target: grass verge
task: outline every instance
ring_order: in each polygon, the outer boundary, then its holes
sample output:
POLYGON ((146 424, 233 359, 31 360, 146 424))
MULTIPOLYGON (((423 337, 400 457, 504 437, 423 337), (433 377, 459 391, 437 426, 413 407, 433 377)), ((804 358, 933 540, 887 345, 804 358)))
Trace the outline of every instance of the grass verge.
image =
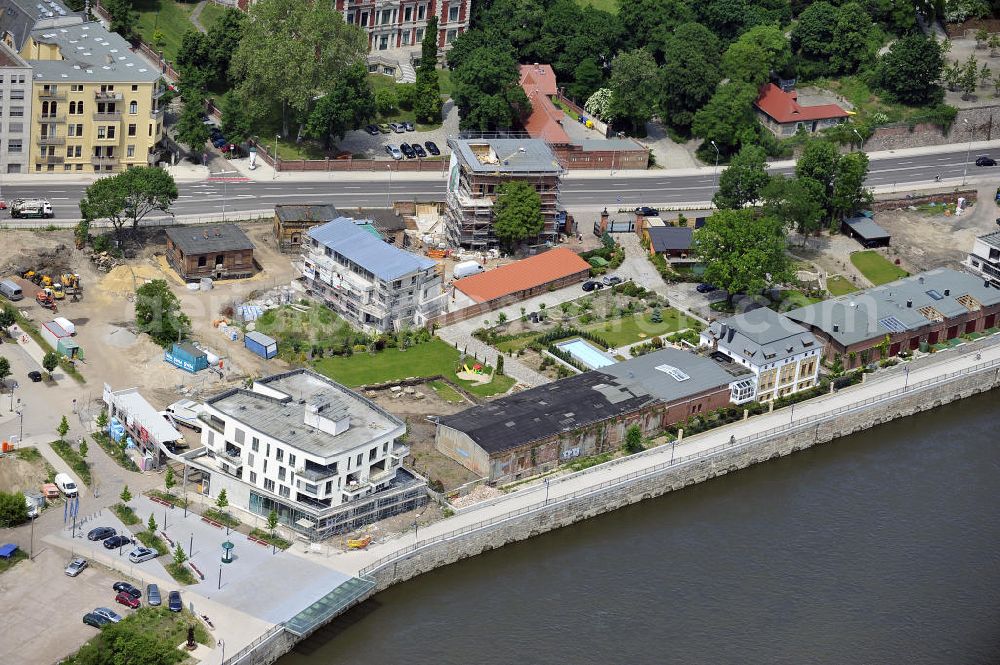
POLYGON ((194 626, 194 639, 201 644, 214 647, 215 642, 199 619, 186 608, 179 613, 170 611, 166 606, 153 607, 143 606, 126 615, 120 623, 108 625, 87 642, 77 653, 62 661, 62 665, 84 665, 92 663, 135 662, 179 663, 186 660, 186 652, 175 648, 186 641, 189 627, 194 626), (143 650, 141 654, 134 653, 135 638, 144 638, 139 648, 143 650))
POLYGON ((19 448, 16 452, 16 456, 23 461, 30 462, 35 462, 43 459, 41 454, 35 447, 29 447, 25 448, 19 448))
POLYGON ((701 326, 697 321, 686 316, 670 307, 661 309, 661 322, 652 322, 650 313, 644 313, 615 320, 598 322, 582 327, 582 329, 596 334, 613 346, 618 347, 648 338, 689 328, 700 330, 701 326))
POLYGON ((195 577, 193 572, 185 565, 174 562, 165 565, 166 569, 176 581, 182 584, 187 585, 195 584, 198 581, 195 577))
POLYGON ((150 490, 146 492, 147 496, 151 496, 166 502, 174 506, 184 508, 187 504, 187 500, 179 496, 172 493, 159 490, 150 490))
POLYGON ((208 508, 203 512, 202 516, 231 528, 236 528, 240 526, 239 520, 226 513, 214 508, 208 508))
POLYGON ((140 520, 132 508, 126 505, 119 503, 111 506, 112 511, 124 525, 133 525, 138 524, 140 520))
POLYGON ((0 559, 0 573, 5 572, 14 566, 20 561, 27 559, 29 555, 20 549, 17 549, 8 559, 0 559))
POLYGON ((461 395, 450 385, 442 381, 433 381, 428 384, 436 393, 438 397, 448 402, 457 403, 461 403, 463 400, 461 395))
POLYGON ((251 537, 264 541, 282 550, 289 548, 292 543, 276 535, 271 535, 269 532, 259 529, 254 528, 250 533, 251 537))
POLYGON ((84 484, 88 486, 92 484, 91 472, 88 464, 84 458, 65 441, 61 440, 57 440, 50 443, 52 448, 70 467, 79 477, 84 484))
POLYGON ((114 441, 106 434, 102 432, 98 432, 90 436, 119 466, 129 471, 138 472, 140 471, 133 461, 127 454, 122 446, 114 441))
POLYGON ((868 251, 852 252, 850 259, 853 265, 870 281, 876 286, 891 282, 909 275, 906 271, 895 265, 876 251, 868 251))
POLYGON ((858 289, 849 280, 842 276, 835 276, 827 279, 827 288, 831 295, 836 297, 837 296, 845 295, 856 291, 858 289))
POLYGON ((147 547, 154 549, 162 556, 169 554, 169 549, 165 541, 154 533, 146 530, 135 533, 136 538, 147 547))

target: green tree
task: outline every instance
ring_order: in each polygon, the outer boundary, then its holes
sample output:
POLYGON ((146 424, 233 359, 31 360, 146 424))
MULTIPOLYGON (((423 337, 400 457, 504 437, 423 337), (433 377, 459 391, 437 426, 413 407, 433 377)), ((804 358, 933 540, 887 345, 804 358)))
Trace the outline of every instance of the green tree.
POLYGON ((517 120, 530 114, 531 105, 519 83, 517 63, 510 52, 485 45, 472 52, 452 74, 453 98, 460 113, 460 126, 464 129, 487 131, 512 127, 517 120))
POLYGON ((148 520, 147 525, 147 530, 151 533, 155 534, 158 525, 153 514, 151 513, 148 520))
POLYGON ((394 89, 388 88, 382 88, 375 92, 375 106, 379 114, 386 116, 393 114, 398 108, 398 100, 394 89))
POLYGON ((714 139, 723 155, 729 155, 737 151, 742 144, 755 142, 757 137, 757 122, 754 116, 753 103, 757 97, 757 89, 752 85, 736 82, 731 82, 720 86, 709 102, 695 114, 692 129, 693 134, 704 139, 706 144, 714 139))
POLYGON ((165 473, 164 482, 166 491, 169 492, 176 484, 175 475, 172 467, 168 466, 165 473))
POLYGON ((688 4, 681 0, 620 0, 618 16, 630 41, 638 47, 648 46, 655 50, 661 48, 667 36, 676 26, 694 20, 694 13, 688 4))
POLYGON ((694 232, 694 244, 702 261, 706 267, 703 279, 726 290, 730 304, 737 293, 756 295, 766 288, 786 281, 792 276, 785 248, 785 236, 780 221, 770 216, 759 216, 751 209, 718 211, 708 218, 705 225, 694 232))
POLYGON ((437 65, 438 48, 437 44, 438 30, 438 21, 437 16, 432 16, 429 20, 421 45, 421 57, 418 69, 413 102, 413 108, 416 121, 424 123, 435 123, 441 120, 442 105, 437 65))
POLYGON ((976 48, 979 49, 983 48, 989 37, 989 33, 986 29, 981 27, 982 28, 977 29, 975 33, 976 48))
POLYGON ((990 57, 997 57, 998 53, 998 49, 1000 49, 1000 35, 995 33, 990 36, 988 41, 988 45, 990 49, 990 57))
POLYGON ((838 11, 834 6, 824 0, 820 0, 810 4, 799 16, 797 21, 791 31, 791 47, 800 57, 819 62, 828 61, 832 54, 832 45, 838 17, 838 11))
POLYGON ((659 306, 654 306, 652 311, 650 317, 651 322, 656 323, 662 323, 663 319, 662 316, 662 312, 659 306))
POLYGON ((176 127, 176 138, 178 142, 188 146, 190 155, 200 158, 205 150, 205 145, 210 138, 210 129, 202 120, 205 106, 203 98, 195 98, 192 94, 185 99, 182 113, 176 127))
MULTIPOLYGON (((6 378, 11 375, 11 372, 9 360, 6 357, 0 356, 0 385, 5 386, 6 384, 6 378)), ((6 326, 0 326, 1 328, 6 326)))
POLYGON ((656 62, 647 50, 637 49, 619 54, 612 62, 611 73, 608 86, 612 93, 609 114, 618 126, 625 125, 638 134, 645 135, 645 125, 653 116, 656 106, 656 82, 658 75, 656 62))
POLYGON ((500 185, 497 191, 496 201, 493 207, 493 231, 498 240, 510 251, 522 240, 536 237, 544 228, 544 221, 541 212, 541 197, 531 184, 518 181, 510 181, 500 185))
POLYGON ((85 439, 81 439, 78 447, 80 458, 86 458, 89 448, 87 443, 85 439))
MULTIPOLYGON (((797 177, 810 178, 822 184, 827 194, 831 192, 840 156, 837 148, 833 143, 823 140, 813 140, 807 143, 796 163, 795 172, 797 177)), ((824 197, 824 207, 827 201, 824 197)))
POLYGON ((764 214, 777 218, 786 228, 795 230, 802 235, 803 246, 808 236, 820 229, 825 215, 825 186, 812 178, 804 177, 787 178, 782 175, 774 176, 762 192, 764 214))
POLYGON ((501 354, 497 356, 495 372, 498 376, 504 376, 504 356, 501 354))
POLYGON ((57 352, 49 351, 43 356, 42 365, 51 378, 53 372, 58 365, 60 356, 57 352))
POLYGON ((4 335, 10 335, 8 330, 17 320, 14 309, 9 305, 4 305, 0 310, 0 332, 4 335))
POLYGON ((242 29, 239 44, 231 58, 231 76, 238 81, 237 92, 253 119, 263 119, 270 115, 275 106, 279 110, 283 135, 289 136, 292 119, 306 119, 318 95, 332 90, 344 69, 362 61, 367 50, 367 36, 359 27, 347 24, 335 10, 332 2, 301 2, 297 0, 260 0, 251 5, 242 29))
POLYGON ((219 494, 216 501, 216 505, 219 509, 224 510, 229 506, 229 504, 226 490, 224 488, 219 494))
POLYGON ((873 198, 872 192, 866 188, 864 184, 868 174, 869 160, 866 154, 862 152, 855 152, 840 156, 838 161, 830 203, 830 212, 835 223, 845 217, 850 216, 863 208, 871 205, 873 198))
POLYGON ((274 533, 279 521, 279 519, 277 511, 272 509, 269 513, 267 519, 267 525, 272 537, 274 536, 274 533))
POLYGON ((852 74, 862 69, 868 68, 874 61, 876 52, 880 44, 874 32, 874 25, 869 15, 863 7, 856 2, 849 2, 838 9, 836 22, 834 27, 831 46, 831 66, 833 71, 842 74, 852 74))
MULTIPOLYGON (((223 97, 221 109, 222 113, 221 124, 221 130, 230 142, 237 144, 245 143, 253 134, 253 127, 251 119, 237 95, 229 93, 223 97)), ((317 105, 323 103, 321 98, 317 105)))
POLYGON ((412 110, 415 102, 416 92, 416 83, 396 83, 395 88, 397 99, 400 109, 405 110, 412 110))
POLYGON ((110 26, 110 30, 119 34, 127 39, 132 37, 138 20, 138 16, 137 12, 133 11, 133 6, 131 0, 102 0, 101 5, 111 16, 110 26))
POLYGON ((723 56, 723 72, 732 81, 738 81, 758 86, 768 81, 771 72, 788 73, 792 59, 792 55, 788 40, 780 27, 769 25, 759 25, 750 29, 728 48, 723 56))
POLYGON ((916 106, 929 104, 941 100, 942 90, 938 84, 944 64, 944 60, 940 44, 932 38, 917 34, 912 34, 900 38, 891 45, 886 53, 879 58, 873 76, 873 80, 877 86, 888 93, 896 100, 903 103, 916 106))
POLYGON ((185 32, 181 39, 181 45, 174 63, 177 69, 182 74, 182 81, 199 71, 203 72, 205 82, 211 77, 212 44, 207 34, 200 32, 192 27, 185 32))
POLYGON ((188 558, 180 542, 177 542, 173 553, 173 557, 174 563, 177 567, 181 567, 186 562, 188 558))
POLYGON ((671 127, 685 135, 690 132, 695 113, 707 104, 714 94, 722 76, 718 63, 718 39, 705 27, 696 23, 687 23, 677 27, 672 35, 667 39, 665 47, 665 64, 659 69, 659 114, 671 127))
POLYGON ((757 201, 770 179, 767 170, 766 152, 756 145, 745 144, 721 175, 718 182, 718 190, 712 200, 716 207, 724 209, 737 209, 757 201))
POLYGON ((575 68, 573 74, 573 80, 566 88, 568 96, 579 104, 585 102, 602 84, 604 79, 602 70, 594 58, 583 58, 575 68))
POLYGON ((81 220, 74 229, 74 233, 75 243, 78 249, 82 249, 90 240, 90 236, 89 232, 90 228, 90 222, 86 220, 81 220))
POLYGON ((243 12, 235 8, 229 7, 208 29, 207 36, 210 46, 210 60, 212 67, 213 83, 222 88, 228 88, 233 81, 229 78, 229 72, 233 55, 237 50, 243 34, 246 16, 243 12))
POLYGON ((99 430, 103 432, 108 424, 108 414, 106 409, 102 409, 98 415, 96 419, 96 424, 99 430))
POLYGON ((980 85, 985 86, 989 85, 992 78, 992 73, 988 65, 985 62, 979 72, 979 79, 980 85))
POLYGON ((19 492, 12 493, 0 492, 0 528, 10 528, 15 527, 25 522, 29 519, 28 511, 26 501, 23 493, 19 492))
POLYGON ((90 221, 105 219, 111 223, 120 241, 121 233, 126 224, 131 223, 133 231, 137 229, 140 222, 149 214, 155 211, 168 213, 171 205, 178 197, 177 187, 172 176, 163 169, 152 167, 133 167, 115 175, 101 178, 86 188, 85 195, 79 204, 83 219, 90 221))
POLYGON ((133 497, 129 489, 128 485, 125 486, 119 496, 120 499, 123 504, 127 504, 131 501, 133 497))
POLYGON ((959 87, 962 93, 962 99, 967 100, 976 92, 979 71, 977 62, 974 55, 970 55, 963 68, 959 81, 959 87))
POLYGON ((626 431, 625 440, 623 446, 623 451, 627 454, 633 454, 643 450, 642 437, 642 433, 638 425, 632 424, 626 431))
POLYGON ((333 138, 342 139, 348 131, 360 128, 372 118, 372 109, 377 106, 376 96, 372 90, 366 69, 362 63, 356 63, 344 71, 339 80, 339 84, 317 101, 308 119, 305 133, 309 136, 322 140, 327 148, 331 148, 333 138))
POLYGON ((149 282, 141 286, 136 292, 135 307, 136 323, 140 331, 149 335, 153 341, 163 347, 177 341, 186 335, 190 329, 190 318, 181 312, 179 299, 169 288, 165 280, 160 279, 149 282))
POLYGON ((59 424, 57 427, 57 432, 60 436, 60 440, 64 439, 70 428, 68 421, 65 415, 63 415, 59 424))
POLYGON ((963 69, 961 65, 956 61, 951 61, 948 65, 944 67, 942 76, 945 83, 950 91, 956 91, 960 85, 963 69))

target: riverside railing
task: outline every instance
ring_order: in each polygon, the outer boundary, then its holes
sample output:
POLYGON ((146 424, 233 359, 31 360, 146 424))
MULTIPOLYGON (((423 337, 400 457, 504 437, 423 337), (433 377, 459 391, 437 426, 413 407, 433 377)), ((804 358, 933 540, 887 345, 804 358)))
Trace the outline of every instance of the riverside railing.
POLYGON ((223 661, 222 665, 235 665, 255 651, 255 650, 268 641, 278 633, 284 630, 284 624, 276 624, 249 644, 241 649, 235 654, 223 661))
MULTIPOLYGON (((843 414, 865 409, 875 404, 888 401, 905 394, 910 394, 966 376, 995 369, 1000 377, 1000 360, 993 360, 894 389, 818 414, 800 419, 715 446, 706 450, 680 457, 646 468, 635 471, 571 493, 545 499, 489 519, 484 520, 417 542, 386 555, 359 571, 358 576, 366 576, 421 549, 457 538, 469 533, 496 526, 513 519, 540 510, 549 506, 568 502, 584 497, 599 494, 642 478, 660 475, 671 469, 698 461, 703 461, 724 452, 742 447, 777 435, 804 428, 823 421, 833 419, 843 414)), ((591 470, 608 470, 609 466, 601 465, 591 470)), ((665 448, 652 449, 661 454, 665 454, 665 448)), ((631 456, 623 459, 620 463, 636 458, 631 456)))

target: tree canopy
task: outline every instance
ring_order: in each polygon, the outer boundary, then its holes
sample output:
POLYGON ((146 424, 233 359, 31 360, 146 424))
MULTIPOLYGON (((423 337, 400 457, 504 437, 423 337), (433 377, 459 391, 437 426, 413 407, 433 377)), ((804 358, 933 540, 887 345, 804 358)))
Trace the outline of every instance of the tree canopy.
POLYGON ((136 292, 135 307, 136 324, 140 332, 148 334, 157 344, 164 347, 183 338, 190 329, 191 322, 189 317, 181 311, 179 301, 165 280, 157 279, 140 286, 136 292))
POLYGON ((508 250, 512 250, 517 243, 538 235, 544 227, 544 221, 541 212, 541 197, 532 185, 525 182, 512 181, 501 184, 498 189, 496 201, 493 207, 493 231, 496 237, 508 250))
POLYGON ((704 139, 706 143, 714 140, 722 153, 728 155, 736 152, 743 143, 753 143, 758 135, 758 124, 753 112, 753 103, 757 97, 757 90, 753 85, 739 82, 730 82, 720 86, 706 105, 695 114, 692 129, 693 134, 704 139))
POLYGON ((345 69, 338 77, 337 84, 316 102, 308 118, 305 130, 306 135, 322 140, 327 149, 331 147, 333 136, 341 140, 349 130, 359 129, 371 119, 375 105, 375 98, 368 77, 367 69, 360 61, 345 69))
POLYGON ((164 170, 154 167, 135 167, 116 174, 99 179, 86 188, 84 197, 79 204, 82 216, 87 222, 105 218, 110 222, 119 238, 124 226, 130 223, 134 232, 146 216, 155 211, 168 213, 171 205, 178 197, 178 191, 172 176, 164 170))
POLYGON ((458 68, 453 71, 452 78, 454 89, 453 98, 460 111, 462 128, 488 131, 513 127, 517 119, 530 115, 531 105, 519 83, 517 62, 509 52, 484 45, 465 56, 458 68))
POLYGON ((612 93, 609 114, 618 126, 626 125, 644 135, 645 125, 653 116, 656 105, 656 94, 657 66, 651 54, 642 48, 619 54, 612 63, 610 80, 608 86, 612 93))
POLYGON ((703 279, 726 290, 731 301, 734 295, 742 293, 754 296, 774 284, 787 281, 791 275, 789 260, 785 251, 785 237, 781 222, 774 217, 758 215, 753 209, 721 210, 708 217, 705 225, 694 232, 694 244, 702 261, 706 266, 703 279))
POLYGON ((714 205, 721 209, 738 209, 757 201, 770 180, 767 170, 767 155, 763 149, 755 145, 747 144, 742 147, 719 178, 718 189, 713 198, 714 205))
POLYGON ((686 23, 677 27, 665 42, 665 64, 660 68, 658 85, 659 91, 659 105, 661 116, 671 127, 684 134, 689 133, 696 112, 711 99, 722 77, 719 67, 718 39, 703 25, 696 23, 686 23))
POLYGON ((873 77, 877 85, 898 101, 910 105, 924 105, 933 103, 942 99, 943 91, 938 83, 944 64, 944 56, 940 44, 934 39, 916 34, 901 37, 891 45, 886 53, 878 60, 873 77))

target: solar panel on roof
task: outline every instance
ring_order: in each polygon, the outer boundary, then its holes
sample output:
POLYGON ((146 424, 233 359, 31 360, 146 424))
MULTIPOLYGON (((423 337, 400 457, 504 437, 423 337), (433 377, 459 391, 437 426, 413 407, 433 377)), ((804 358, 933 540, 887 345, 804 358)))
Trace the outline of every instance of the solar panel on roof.
POLYGON ((935 300, 939 300, 943 299, 942 294, 936 290, 929 290, 925 292, 928 296, 935 300))
POLYGON ((906 328, 900 320, 893 316, 889 316, 879 320, 879 323, 882 327, 891 332, 896 333, 904 332, 906 328))
POLYGON ((670 365, 663 364, 656 367, 657 370, 666 373, 679 382, 687 380, 691 377, 679 369, 670 365))

